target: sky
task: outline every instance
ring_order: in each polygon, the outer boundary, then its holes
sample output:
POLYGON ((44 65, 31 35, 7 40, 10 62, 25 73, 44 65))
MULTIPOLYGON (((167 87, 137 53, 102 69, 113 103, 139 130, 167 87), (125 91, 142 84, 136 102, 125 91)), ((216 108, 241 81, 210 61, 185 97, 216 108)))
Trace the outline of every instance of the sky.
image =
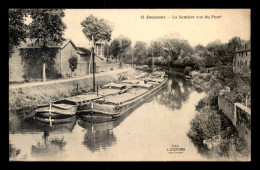
POLYGON ((249 40, 250 38, 251 21, 250 16, 250 9, 66 9, 65 12, 64 22, 67 26, 64 37, 71 39, 77 46, 86 47, 90 45, 82 31, 82 27, 80 23, 88 16, 91 14, 100 19, 102 18, 108 20, 113 25, 112 40, 120 35, 126 36, 131 39, 133 45, 137 41, 143 41, 148 44, 153 40, 155 40, 160 37, 169 36, 176 38, 188 40, 191 46, 195 46, 199 44, 206 45, 210 42, 214 41, 218 39, 223 43, 228 42, 232 37, 237 36, 245 40, 249 40), (158 16, 165 17, 165 19, 147 19, 147 16, 158 16), (184 19, 184 16, 189 16, 195 18, 184 19), (203 16, 200 20, 196 16, 203 16), (205 18, 206 14, 209 18, 205 18), (144 19, 140 18, 144 15, 144 19))

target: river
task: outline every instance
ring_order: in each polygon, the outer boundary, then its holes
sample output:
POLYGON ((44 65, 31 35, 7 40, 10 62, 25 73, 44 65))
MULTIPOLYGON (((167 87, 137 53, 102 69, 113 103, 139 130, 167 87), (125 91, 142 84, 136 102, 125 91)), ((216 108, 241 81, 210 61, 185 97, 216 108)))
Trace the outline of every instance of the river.
POLYGON ((187 135, 190 127, 189 123, 194 117, 196 113, 195 106, 198 102, 205 94, 197 91, 192 88, 189 82, 182 78, 169 78, 168 86, 146 101, 132 112, 114 122, 98 124, 90 124, 83 121, 78 118, 75 122, 59 125, 54 125, 51 127, 40 124, 32 118, 27 119, 15 127, 8 127, 12 129, 9 133, 9 141, 13 155, 9 156, 10 161, 105 161, 199 161, 208 160, 200 154, 187 135))

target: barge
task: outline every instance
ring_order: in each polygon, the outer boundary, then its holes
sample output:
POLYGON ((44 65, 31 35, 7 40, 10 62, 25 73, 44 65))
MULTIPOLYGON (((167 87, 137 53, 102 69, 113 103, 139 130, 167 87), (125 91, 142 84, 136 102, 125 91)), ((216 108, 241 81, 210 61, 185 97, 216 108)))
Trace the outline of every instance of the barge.
POLYGON ((166 86, 167 78, 164 72, 154 72, 150 76, 140 79, 126 80, 119 83, 111 83, 104 85, 101 90, 118 89, 118 92, 111 95, 108 95, 103 97, 78 106, 78 113, 80 118, 87 121, 96 122, 103 122, 112 121, 118 119, 122 115, 123 115, 139 105, 139 104, 159 91, 166 86))

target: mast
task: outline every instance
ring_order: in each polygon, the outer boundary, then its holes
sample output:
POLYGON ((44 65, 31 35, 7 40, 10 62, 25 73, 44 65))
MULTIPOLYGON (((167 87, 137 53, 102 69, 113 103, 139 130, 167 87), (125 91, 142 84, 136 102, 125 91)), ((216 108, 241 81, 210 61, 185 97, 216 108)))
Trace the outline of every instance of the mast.
POLYGON ((93 62, 92 66, 93 64, 93 92, 95 92, 95 59, 94 46, 94 39, 92 34, 92 50, 93 58, 92 56, 93 62))

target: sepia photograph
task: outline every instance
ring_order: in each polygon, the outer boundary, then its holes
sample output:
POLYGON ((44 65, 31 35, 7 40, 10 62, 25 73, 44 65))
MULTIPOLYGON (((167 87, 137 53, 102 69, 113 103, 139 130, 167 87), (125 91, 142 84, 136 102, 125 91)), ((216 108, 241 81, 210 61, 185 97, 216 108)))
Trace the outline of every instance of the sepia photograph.
POLYGON ((148 161, 173 162, 178 161, 251 162, 251 9, 174 9, 170 8, 152 9, 85 9, 39 8, 8 8, 9 53, 9 162, 55 161, 112 162, 130 161, 139 162, 148 161))

